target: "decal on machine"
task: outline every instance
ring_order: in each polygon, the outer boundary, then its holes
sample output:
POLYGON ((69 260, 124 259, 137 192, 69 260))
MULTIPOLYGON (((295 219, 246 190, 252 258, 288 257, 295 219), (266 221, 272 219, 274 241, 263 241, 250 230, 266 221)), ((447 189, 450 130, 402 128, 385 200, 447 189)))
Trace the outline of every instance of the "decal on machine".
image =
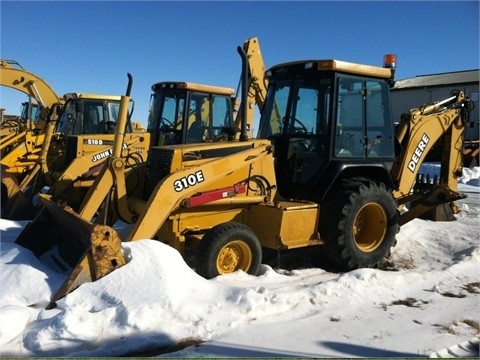
MULTIPOLYGON (((104 151, 101 153, 94 154, 92 157, 92 162, 97 162, 105 159, 112 155, 113 151, 113 148, 109 148, 109 149, 104 151)), ((124 143, 122 149, 126 149, 129 147, 125 144, 124 143)))
POLYGON ((113 145, 114 142, 111 140, 106 140, 95 138, 87 138, 82 142, 86 145, 95 145, 93 146, 102 145, 113 145))
POLYGON ((427 134, 424 133, 421 139, 417 145, 413 154, 412 155, 410 160, 408 164, 408 168, 412 173, 415 172, 417 166, 420 160, 421 156, 422 156, 429 141, 430 140, 427 134))
POLYGON ((176 180, 175 180, 173 185, 176 192, 179 192, 184 190, 191 186, 193 186, 204 181, 204 177, 203 173, 200 169, 199 171, 176 180))

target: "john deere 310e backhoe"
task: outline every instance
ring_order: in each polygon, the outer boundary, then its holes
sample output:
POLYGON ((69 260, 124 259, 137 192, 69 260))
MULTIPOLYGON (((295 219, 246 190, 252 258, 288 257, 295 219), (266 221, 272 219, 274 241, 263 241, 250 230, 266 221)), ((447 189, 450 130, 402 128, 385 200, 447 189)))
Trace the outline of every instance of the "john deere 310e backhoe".
MULTIPOLYGON (((144 168, 143 180, 135 193, 129 193, 125 184, 125 163, 119 154, 124 135, 117 130, 112 155, 95 180, 78 212, 60 206, 47 197, 43 198, 43 211, 21 233, 16 243, 29 247, 38 256, 57 244, 61 256, 73 270, 65 283, 52 300, 52 304, 86 280, 95 280, 125 264, 120 241, 151 239, 169 244, 183 254, 194 253, 193 268, 205 278, 240 270, 256 275, 262 260, 263 249, 284 252, 303 247, 313 247, 340 270, 377 266, 390 252, 400 225, 440 207, 455 213, 454 201, 465 196, 457 192, 457 176, 461 173, 463 133, 469 118, 469 100, 460 92, 440 102, 423 105, 404 114, 396 130, 390 111, 390 89, 394 81, 395 56, 387 56, 384 68, 335 60, 298 61, 274 66, 265 72, 268 88, 256 139, 249 139, 244 121, 241 127, 240 141, 156 146, 150 148, 144 168), (103 218, 94 216, 107 197, 109 206, 114 207, 123 221, 132 224, 131 233, 122 240, 114 229, 101 223, 103 218), (437 179, 419 178, 420 166, 434 143, 444 148, 441 171, 437 179)), ((246 53, 239 46, 238 51, 244 60, 244 99, 247 95, 248 62, 246 53)), ((124 126, 131 82, 121 103, 120 120, 124 126)))

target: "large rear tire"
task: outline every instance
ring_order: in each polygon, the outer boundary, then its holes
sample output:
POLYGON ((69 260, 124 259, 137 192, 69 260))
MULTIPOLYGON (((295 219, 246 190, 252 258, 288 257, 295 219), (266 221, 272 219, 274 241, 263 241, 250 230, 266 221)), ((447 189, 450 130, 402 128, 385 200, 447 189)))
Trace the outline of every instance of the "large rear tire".
POLYGON ((196 272, 205 278, 210 279, 222 274, 231 273, 238 270, 242 270, 247 273, 252 275, 256 275, 260 268, 262 257, 262 249, 259 240, 253 231, 247 226, 243 224, 235 222, 228 222, 217 225, 211 229, 205 234, 200 242, 196 255, 196 272))
POLYGON ((320 231, 325 242, 320 251, 335 268, 342 271, 347 271, 359 268, 375 267, 386 257, 390 254, 391 249, 396 243, 395 237, 399 230, 397 205, 392 193, 386 189, 384 184, 364 179, 346 180, 331 193, 323 207, 325 209, 321 215, 321 227, 320 231))

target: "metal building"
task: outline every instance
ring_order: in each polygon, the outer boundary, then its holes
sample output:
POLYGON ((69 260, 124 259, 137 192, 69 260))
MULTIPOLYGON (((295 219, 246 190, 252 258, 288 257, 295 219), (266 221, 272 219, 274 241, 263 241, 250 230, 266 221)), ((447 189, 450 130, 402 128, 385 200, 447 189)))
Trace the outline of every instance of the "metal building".
POLYGON ((391 93, 392 114, 395 121, 399 121, 402 113, 430 102, 440 101, 449 97, 452 91, 457 90, 463 91, 474 103, 474 108, 471 114, 470 123, 471 127, 467 131, 465 138, 469 140, 479 139, 479 92, 480 70, 472 70, 426 75, 421 75, 411 78, 396 81, 391 93))

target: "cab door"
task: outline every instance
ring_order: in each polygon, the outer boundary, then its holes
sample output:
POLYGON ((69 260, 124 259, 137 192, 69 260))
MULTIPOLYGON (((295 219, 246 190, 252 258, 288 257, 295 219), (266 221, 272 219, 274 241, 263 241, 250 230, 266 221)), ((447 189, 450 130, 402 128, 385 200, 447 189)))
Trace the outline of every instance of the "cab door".
POLYGON ((346 76, 339 76, 337 84, 336 116, 334 138, 334 158, 350 158, 363 159, 383 157, 392 157, 394 153, 393 144, 393 126, 390 113, 388 86, 384 81, 346 76))

